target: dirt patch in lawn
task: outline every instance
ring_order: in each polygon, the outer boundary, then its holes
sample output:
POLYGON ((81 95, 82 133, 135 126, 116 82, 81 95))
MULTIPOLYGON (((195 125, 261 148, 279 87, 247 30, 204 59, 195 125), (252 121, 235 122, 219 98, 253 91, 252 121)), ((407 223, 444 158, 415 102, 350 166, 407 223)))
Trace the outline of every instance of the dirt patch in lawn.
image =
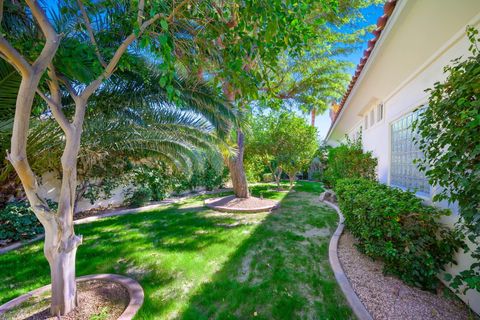
MULTIPOLYGON (((123 286, 114 282, 98 280, 84 281, 77 283, 77 290, 79 306, 72 312, 60 318, 63 320, 88 320, 92 319, 101 320, 111 320, 118 319, 128 305, 130 298, 127 289, 123 286)), ((50 298, 50 291, 43 294, 29 299, 0 317, 1 320, 6 319, 18 320, 23 319, 33 320, 56 319, 58 317, 52 317, 49 310, 50 298)))
POLYGON ((355 239, 350 233, 345 232, 340 239, 338 251, 341 264, 353 288, 362 302, 375 320, 379 319, 400 320, 408 319, 437 320, 441 319, 450 320, 470 319, 473 315, 466 305, 456 297, 446 295, 444 290, 439 290, 439 295, 406 285, 397 278, 383 275, 382 270, 383 266, 379 261, 374 261, 357 250, 355 246, 355 239))

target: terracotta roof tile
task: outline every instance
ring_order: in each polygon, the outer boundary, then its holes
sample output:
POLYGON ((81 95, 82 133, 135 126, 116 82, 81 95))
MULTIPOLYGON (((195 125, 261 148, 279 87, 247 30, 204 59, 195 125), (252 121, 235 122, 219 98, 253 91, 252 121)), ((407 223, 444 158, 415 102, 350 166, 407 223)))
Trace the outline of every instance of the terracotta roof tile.
POLYGON ((374 36, 374 38, 368 41, 368 46, 363 55, 350 82, 346 92, 343 97, 341 101, 339 106, 338 111, 331 116, 332 120, 330 131, 337 119, 340 112, 343 108, 346 101, 348 97, 363 69, 382 32, 385 26, 395 7, 397 0, 388 0, 384 5, 384 14, 378 18, 377 23, 377 27, 372 33, 374 36))

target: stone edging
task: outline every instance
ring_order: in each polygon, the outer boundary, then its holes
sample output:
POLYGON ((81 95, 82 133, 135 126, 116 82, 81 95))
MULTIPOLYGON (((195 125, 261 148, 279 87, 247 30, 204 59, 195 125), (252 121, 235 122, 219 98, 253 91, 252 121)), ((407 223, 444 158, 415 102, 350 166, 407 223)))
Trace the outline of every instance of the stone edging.
POLYGON ((329 261, 337 282, 346 298, 348 303, 356 316, 360 320, 373 320, 373 318, 361 301, 360 299, 353 289, 341 265, 338 255, 338 243, 341 235, 342 235, 344 227, 344 218, 338 206, 328 201, 322 201, 327 205, 336 211, 339 216, 339 221, 338 226, 329 243, 329 261))
MULTIPOLYGON (((177 203, 184 200, 194 197, 204 195, 221 193, 231 191, 231 189, 220 189, 213 191, 204 191, 181 197, 176 197, 163 200, 157 203, 137 208, 115 209, 105 213, 80 219, 74 221, 74 225, 78 225, 93 222, 104 218, 129 214, 140 213, 149 211, 163 207, 167 205, 177 203)), ((30 239, 22 241, 18 241, 11 244, 0 249, 0 255, 20 248, 28 244, 35 242, 44 238, 44 234, 42 234, 30 239)))
MULTIPOLYGON (((114 274, 96 274, 94 275, 90 275, 78 277, 76 281, 101 280, 115 282, 125 287, 129 293, 130 301, 123 313, 120 315, 119 320, 129 320, 133 318, 143 304, 144 298, 144 293, 143 289, 138 282, 131 278, 114 274)), ((51 285, 46 285, 16 298, 0 306, 0 315, 17 306, 31 297, 39 295, 49 290, 50 290, 51 285)))
POLYGON ((270 211, 278 209, 280 206, 280 202, 276 200, 276 203, 266 206, 254 208, 235 208, 223 206, 217 206, 210 203, 214 202, 219 200, 219 198, 213 198, 204 201, 204 205, 209 208, 215 211, 229 213, 253 213, 270 212, 270 211))

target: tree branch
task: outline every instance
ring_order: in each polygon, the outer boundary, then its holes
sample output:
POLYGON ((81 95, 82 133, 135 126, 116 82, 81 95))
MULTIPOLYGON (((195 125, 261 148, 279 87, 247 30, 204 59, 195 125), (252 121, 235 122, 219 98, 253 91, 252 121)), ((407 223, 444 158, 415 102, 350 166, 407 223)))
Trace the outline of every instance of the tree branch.
POLYGON ((6 57, 7 61, 15 67, 23 76, 28 76, 33 72, 32 67, 18 51, 0 34, 0 52, 6 57))
POLYGON ((49 21, 44 12, 36 0, 26 0, 28 6, 29 6, 33 16, 36 20, 46 39, 46 42, 40 54, 35 61, 32 66, 34 70, 43 73, 47 66, 51 61, 59 45, 60 39, 58 35, 49 21))
POLYGON ((97 42, 96 42, 90 20, 81 0, 77 0, 78 5, 82 14, 87 31, 89 35, 90 41, 94 47, 95 52, 98 59, 102 66, 105 68, 107 65, 100 52, 99 49, 97 42))
POLYGON ((61 95, 60 86, 52 64, 50 64, 50 68, 48 72, 49 78, 48 85, 50 89, 51 94, 51 98, 46 97, 38 88, 37 93, 46 101, 50 108, 55 119, 59 124, 62 129, 66 134, 70 134, 72 129, 71 124, 62 110, 61 95))
MULTIPOLYGON (((134 32, 127 37, 117 49, 114 55, 100 76, 88 85, 79 97, 85 101, 95 92, 104 80, 109 78, 114 71, 117 65, 121 58, 128 48, 133 41, 137 39, 137 34, 136 36, 134 32)), ((164 15, 157 14, 148 20, 143 23, 138 34, 138 38, 143 34, 148 27, 164 15)))
POLYGON ((167 20, 170 22, 172 22, 176 13, 191 0, 183 0, 180 4, 173 9, 171 14, 167 17, 167 20))
POLYGON ((144 18, 144 0, 139 0, 138 8, 137 21, 139 27, 141 26, 144 18))
POLYGON ((0 24, 1 24, 3 16, 3 5, 4 3, 3 2, 5 1, 1 0, 0 1, 0 24))

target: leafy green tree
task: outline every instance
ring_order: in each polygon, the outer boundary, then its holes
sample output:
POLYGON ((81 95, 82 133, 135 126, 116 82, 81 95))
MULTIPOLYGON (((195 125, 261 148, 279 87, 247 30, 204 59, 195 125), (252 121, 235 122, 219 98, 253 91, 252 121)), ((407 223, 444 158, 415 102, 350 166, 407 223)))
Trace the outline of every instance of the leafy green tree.
POLYGON ((279 166, 286 172, 289 177, 290 184, 290 188, 292 188, 298 172, 307 168, 311 162, 318 147, 317 129, 307 124, 303 118, 288 113, 284 113, 279 116, 276 131, 275 129, 273 139, 278 145, 278 153, 276 157, 279 166))
POLYGON ((477 248, 471 253, 476 262, 471 265, 470 269, 462 271, 452 282, 453 288, 459 288, 465 283, 465 290, 472 289, 480 291, 480 225, 480 67, 479 31, 471 26, 467 31, 468 37, 471 43, 470 47, 471 57, 455 59, 452 64, 445 67, 444 71, 447 76, 446 81, 434 83, 433 88, 427 90, 430 96, 428 106, 414 124, 414 128, 418 131, 419 135, 416 141, 424 155, 423 159, 417 159, 419 169, 425 173, 431 185, 437 185, 441 187, 439 192, 434 196, 434 201, 447 200, 451 203, 458 202, 460 209, 461 218, 458 225, 467 235, 469 239, 477 248))
MULTIPOLYGON (((305 103, 311 103, 321 101, 310 98, 320 91, 325 98, 328 90, 320 90, 323 84, 326 88, 326 80, 332 78, 328 86, 336 85, 336 97, 344 90, 342 86, 348 79, 347 74, 341 74, 342 82, 333 79, 346 64, 336 60, 337 54, 359 40, 357 32, 350 33, 339 30, 346 25, 356 25, 362 18, 359 9, 378 1, 348 1, 344 0, 336 1, 322 0, 294 1, 286 3, 282 0, 250 0, 239 3, 235 1, 212 4, 218 12, 228 12, 215 28, 209 28, 202 33, 203 42, 198 41, 192 45, 197 49, 192 51, 194 56, 186 56, 192 69, 211 78, 222 87, 225 97, 241 111, 247 110, 258 101, 270 103, 272 99, 282 100, 294 98, 305 103), (287 81, 280 80, 287 72, 289 75, 287 81), (215 54, 201 55, 206 50, 215 54), (295 64, 296 68, 289 68, 286 64, 295 64), (203 45, 215 43, 215 46, 203 45), (337 43, 339 48, 333 48, 337 43), (302 81, 296 81, 300 76, 302 81), (309 95, 302 94, 308 91, 309 95)), ((239 125, 233 138, 238 150, 237 154, 228 160, 234 191, 237 197, 249 197, 243 161, 245 139, 242 127, 239 125)))
POLYGON ((248 157, 255 159, 260 159, 264 166, 268 168, 273 176, 278 188, 280 188, 280 179, 283 172, 287 173, 290 179, 290 186, 292 187, 295 180, 295 175, 309 165, 314 155, 318 148, 317 133, 315 128, 307 124, 304 119, 287 112, 279 112, 266 115, 257 115, 253 121, 251 134, 247 144, 248 157))
POLYGON ((129 54, 135 50, 140 55, 148 52, 149 59, 159 59, 162 75, 159 84, 164 87, 169 98, 175 100, 178 95, 173 85, 176 55, 181 55, 181 38, 195 36, 194 30, 185 26, 194 22, 200 29, 214 15, 210 3, 198 2, 185 0, 178 2, 171 1, 153 2, 141 0, 135 3, 111 1, 107 0, 98 2, 68 1, 61 2, 59 10, 48 15, 36 0, 26 0, 26 4, 0 0, 0 56, 15 68, 20 75, 20 85, 15 97, 15 113, 11 138, 11 150, 8 154, 8 158, 19 177, 33 211, 46 230, 45 245, 45 255, 50 265, 52 280, 51 314, 58 316, 67 314, 76 307, 75 259, 77 249, 83 238, 74 234, 73 215, 77 182, 77 159, 79 154, 88 101, 112 76, 116 71, 130 69, 135 56, 129 54), (63 149, 60 161, 62 179, 58 210, 52 210, 38 192, 38 182, 30 164, 27 151, 31 112, 37 94, 48 106, 50 113, 61 130, 63 149), (45 79, 45 85, 40 84, 45 79))

